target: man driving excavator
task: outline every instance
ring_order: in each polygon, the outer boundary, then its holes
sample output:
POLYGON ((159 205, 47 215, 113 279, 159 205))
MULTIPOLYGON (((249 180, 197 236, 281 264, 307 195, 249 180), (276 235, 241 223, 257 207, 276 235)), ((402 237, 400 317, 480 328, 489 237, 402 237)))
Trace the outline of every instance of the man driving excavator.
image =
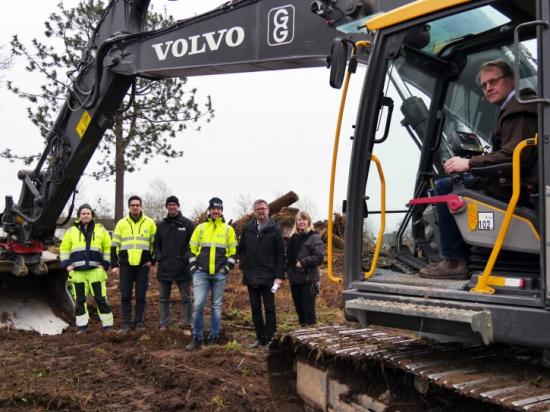
MULTIPOLYGON (((478 78, 480 87, 486 100, 500 107, 496 128, 492 131, 492 152, 467 159, 456 156, 450 158, 444 164, 445 173, 449 175, 469 172, 472 168, 512 162, 513 152, 518 143, 527 138, 533 137, 537 131, 537 108, 535 103, 520 104, 515 97, 514 71, 511 65, 503 60, 493 60, 485 63, 480 68, 478 78)), ((420 277, 435 279, 469 279, 468 267, 469 247, 464 241, 454 218, 445 203, 438 203, 436 207, 440 234, 440 254, 443 260, 436 264, 431 264, 420 270, 420 277)), ((465 186, 477 190, 483 190, 488 194, 505 201, 510 199, 511 192, 499 186, 496 179, 475 177, 468 173, 463 176, 465 186)), ((522 171, 528 175, 527 179, 537 180, 533 173, 536 169, 537 155, 535 147, 526 149, 521 159, 522 171)), ((435 195, 445 195, 453 192, 453 181, 450 176, 435 181, 435 195)), ((525 99, 534 97, 534 91, 526 89, 520 92, 521 98, 525 99)), ((523 199, 525 203, 526 194, 522 193, 523 199)))

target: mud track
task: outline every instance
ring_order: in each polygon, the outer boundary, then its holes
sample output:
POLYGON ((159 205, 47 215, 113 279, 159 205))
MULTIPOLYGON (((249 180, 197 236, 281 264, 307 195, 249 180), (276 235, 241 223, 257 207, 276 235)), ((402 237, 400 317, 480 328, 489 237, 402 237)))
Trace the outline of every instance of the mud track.
MULTIPOLYGON (((0 411, 185 411, 189 410, 258 411, 267 412, 280 410, 270 397, 266 367, 267 352, 257 349, 247 349, 247 345, 255 340, 250 315, 246 288, 240 284, 240 272, 232 273, 226 291, 222 323, 224 329, 221 345, 205 346, 201 351, 190 353, 183 349, 190 339, 189 332, 179 326, 179 296, 173 290, 172 325, 169 331, 160 332, 158 328, 158 291, 155 276, 151 277, 144 330, 127 333, 102 331, 94 309, 90 303, 90 332, 77 336, 73 326, 59 336, 40 336, 35 333, 0 329, 0 411)), ((288 286, 284 286, 277 294, 278 328, 289 330, 297 326, 288 286)), ((325 285, 319 305, 319 311, 326 321, 340 322, 339 291, 325 285)), ((108 296, 113 308, 116 328, 121 326, 120 300, 117 279, 110 278, 108 289, 108 296)))

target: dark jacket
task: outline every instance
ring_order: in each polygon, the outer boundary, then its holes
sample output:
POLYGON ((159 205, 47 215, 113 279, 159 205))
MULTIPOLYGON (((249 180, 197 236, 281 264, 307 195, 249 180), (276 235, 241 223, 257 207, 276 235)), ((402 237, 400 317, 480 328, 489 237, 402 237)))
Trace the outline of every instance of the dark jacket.
POLYGON ((254 286, 256 285, 271 286, 275 278, 284 279, 284 245, 281 231, 276 221, 269 219, 265 226, 259 233, 258 231, 256 218, 245 226, 238 246, 238 252, 240 260, 240 268, 243 273, 243 284, 254 286))
POLYGON ((157 227, 157 231, 155 236, 154 249, 155 260, 158 262, 157 267, 157 278, 160 280, 175 281, 191 281, 191 276, 189 270, 189 259, 190 255, 189 248, 189 241, 194 230, 195 225, 180 213, 174 217, 166 216, 163 220, 157 227))
POLYGON ((319 265, 321 265, 324 259, 325 248, 320 235, 316 231, 311 231, 302 234, 298 233, 294 233, 288 240, 286 258, 286 270, 291 284, 299 284, 317 282, 320 280, 320 276, 319 265), (302 268, 296 268, 297 261, 301 262, 302 268))
MULTIPOLYGON (((499 113, 497 126, 492 132, 492 141, 493 149, 491 153, 472 157, 469 161, 469 167, 477 167, 488 166, 503 163, 512 163, 513 150, 522 140, 533 137, 537 131, 537 107, 536 103, 520 104, 514 96, 499 113)), ((523 150, 521 158, 522 180, 535 183, 537 179, 537 147, 528 147, 523 150)), ((511 195, 511 188, 505 189, 499 186, 497 179, 487 178, 479 178, 472 187, 485 190, 488 194, 507 201, 511 195)), ((535 97, 534 92, 528 88, 520 92, 520 96, 524 99, 531 99, 535 97)))

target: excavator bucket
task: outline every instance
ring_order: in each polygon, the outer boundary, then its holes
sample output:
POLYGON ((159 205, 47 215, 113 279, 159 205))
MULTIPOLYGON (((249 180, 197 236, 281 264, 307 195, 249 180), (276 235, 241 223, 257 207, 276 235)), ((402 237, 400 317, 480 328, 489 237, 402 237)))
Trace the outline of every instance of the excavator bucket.
POLYGON ((16 329, 34 331, 44 335, 60 334, 72 321, 74 304, 66 286, 67 275, 65 271, 60 268, 58 256, 46 250, 41 256, 39 266, 43 270, 25 271, 19 270, 18 264, 11 258, 4 256, 0 257, 0 329, 16 329))

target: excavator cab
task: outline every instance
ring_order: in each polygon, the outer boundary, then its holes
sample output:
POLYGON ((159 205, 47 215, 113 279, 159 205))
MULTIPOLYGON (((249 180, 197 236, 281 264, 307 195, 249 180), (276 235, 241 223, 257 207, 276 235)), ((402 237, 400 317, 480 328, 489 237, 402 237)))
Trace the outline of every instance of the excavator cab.
MULTIPOLYGON (((547 283, 546 196, 548 178, 544 166, 546 146, 541 136, 547 135, 550 116, 547 85, 550 73, 547 67, 549 43, 547 30, 550 11, 546 2, 531 1, 454 2, 423 2, 423 8, 414 3, 368 20, 366 24, 373 38, 354 138, 346 207, 347 218, 344 296, 347 317, 365 325, 376 324, 413 330, 424 335, 491 344, 497 342, 550 348, 550 335, 543 326, 549 321, 547 283), (443 163, 453 156, 469 157, 491 150, 491 133, 496 124, 499 108, 484 99, 477 77, 481 64, 494 59, 505 59, 514 67, 516 99, 523 99, 522 89, 530 88, 537 94, 529 99, 538 109, 538 134, 533 136, 523 136, 512 163, 469 170, 477 178, 491 178, 501 185, 506 196, 496 197, 493 192, 469 188, 463 175, 453 176, 453 189, 448 197, 436 199, 433 192, 435 181, 444 176, 443 163), (470 251, 469 279, 460 280, 424 279, 417 274, 424 266, 440 260, 440 233, 436 210, 437 202, 449 208, 470 251), (391 263, 367 272, 367 263, 377 263, 366 243, 364 229, 374 214, 372 203, 386 195, 389 207, 399 218, 388 255, 391 263), (528 182, 520 160, 528 150, 536 150, 538 161, 535 182, 528 182), (370 166, 375 155, 395 179, 376 186, 376 175, 370 166), (364 203, 368 197, 370 214, 365 218, 364 203), (387 101, 400 110, 387 111, 387 101)), ((384 206, 378 213, 385 214, 384 206)))

